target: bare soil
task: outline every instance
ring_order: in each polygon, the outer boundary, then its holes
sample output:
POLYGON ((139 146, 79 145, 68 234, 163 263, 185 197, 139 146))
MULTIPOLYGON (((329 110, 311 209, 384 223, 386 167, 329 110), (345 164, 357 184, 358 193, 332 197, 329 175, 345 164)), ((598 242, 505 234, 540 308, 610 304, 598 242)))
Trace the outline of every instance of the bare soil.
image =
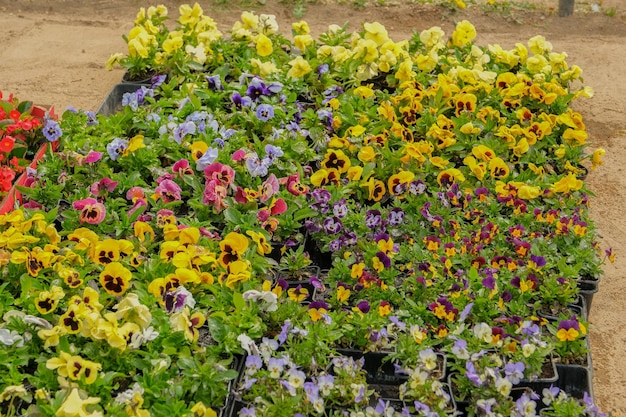
MULTIPOLYGON (((603 0, 600 11, 593 13, 593 4, 578 0, 574 16, 562 17, 557 16, 558 0, 532 0, 537 8, 498 13, 486 13, 479 6, 457 11, 432 5, 412 4, 372 6, 359 10, 347 4, 308 4, 304 17, 315 35, 325 31, 330 24, 350 23, 349 29, 358 29, 361 23, 377 21, 385 25, 394 40, 406 39, 413 33, 436 25, 451 33, 457 20, 468 19, 477 27, 479 45, 497 44, 507 49, 536 35, 543 35, 552 43, 556 52, 568 52, 568 64, 578 64, 583 70, 584 82, 595 90, 595 97, 575 103, 575 108, 583 114, 592 144, 606 148, 607 153, 604 165, 589 175, 588 182, 596 196, 592 202, 592 212, 604 246, 611 246, 617 254, 617 263, 605 267, 599 291, 594 297, 590 317, 590 329, 594 374, 594 393, 599 406, 614 417, 626 417, 626 266, 626 218, 622 210, 626 205, 626 113, 626 83, 623 78, 626 65, 626 4, 621 0, 603 0)), ((130 31, 139 7, 165 3, 174 19, 181 1, 96 0, 0 0, 0 33, 3 46, 0 50, 0 90, 45 106, 54 106, 60 113, 68 106, 95 111, 112 88, 122 78, 122 70, 106 71, 103 64, 111 54, 127 50, 121 35, 130 31)), ((228 30, 244 10, 275 14, 284 31, 288 32, 294 20, 291 5, 270 0, 263 6, 258 3, 217 5, 201 0, 204 12, 214 18, 224 31, 228 30)))

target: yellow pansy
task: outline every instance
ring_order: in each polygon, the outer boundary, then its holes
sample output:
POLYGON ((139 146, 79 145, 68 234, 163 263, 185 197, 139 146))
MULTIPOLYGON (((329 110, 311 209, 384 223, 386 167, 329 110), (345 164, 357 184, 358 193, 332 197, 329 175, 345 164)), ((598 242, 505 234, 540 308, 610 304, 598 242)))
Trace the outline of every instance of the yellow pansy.
POLYGON ((476 36, 476 30, 473 24, 466 20, 457 23, 455 30, 452 35, 452 44, 457 47, 462 47, 474 40, 476 36))
POLYGON ((298 35, 294 37, 294 44, 300 51, 304 51, 310 46, 314 44, 314 40, 312 36, 307 34, 302 34, 304 35, 298 35))
POLYGON ((187 4, 183 4, 179 6, 179 15, 180 13, 179 21, 182 25, 186 25, 193 26, 198 23, 203 13, 203 9, 201 7, 198 3, 194 3, 193 7, 187 4))
POLYGON ((165 52, 169 54, 172 54, 181 49, 184 44, 184 41, 181 32, 170 32, 167 39, 163 41, 162 47, 165 52))
POLYGON ((272 54, 273 48, 272 42, 267 36, 263 34, 258 34, 255 39, 256 46, 256 50, 259 56, 266 57, 272 54))
POLYGON ((379 46, 389 39, 388 35, 388 31, 386 29, 381 23, 377 22, 371 23, 364 23, 363 27, 365 31, 364 35, 364 39, 371 40, 375 42, 375 44, 379 46))
POLYGON ((567 193, 572 191, 576 191, 582 188, 583 184, 583 181, 578 179, 573 173, 569 173, 567 176, 563 177, 558 181, 553 184, 551 188, 551 191, 559 193, 567 193))
POLYGON ((305 21, 301 21, 297 22, 293 22, 292 24, 292 28, 296 35, 305 35, 310 33, 310 29, 308 23, 305 21))
POLYGON ((55 417, 86 417, 94 414, 86 408, 99 402, 100 402, 100 398, 96 397, 90 397, 85 393, 76 388, 72 388, 71 392, 65 398, 59 409, 55 412, 55 417))
POLYGON ((592 170, 602 165, 604 161, 602 159, 606 153, 606 151, 601 148, 597 148, 593 153, 591 158, 592 164, 592 170))
POLYGON ((290 68, 288 72, 287 71, 287 76, 291 78, 300 78, 309 73, 313 71, 309 63, 301 56, 299 56, 289 62, 290 68))
POLYGON ((372 146, 364 146, 364 147, 360 149, 357 156, 360 161, 365 163, 370 162, 376 159, 377 155, 376 152, 372 146))
POLYGON ((276 64, 271 61, 264 62, 256 58, 252 58, 250 61, 254 70, 253 69, 253 73, 262 77, 265 77, 274 73, 278 71, 276 64))

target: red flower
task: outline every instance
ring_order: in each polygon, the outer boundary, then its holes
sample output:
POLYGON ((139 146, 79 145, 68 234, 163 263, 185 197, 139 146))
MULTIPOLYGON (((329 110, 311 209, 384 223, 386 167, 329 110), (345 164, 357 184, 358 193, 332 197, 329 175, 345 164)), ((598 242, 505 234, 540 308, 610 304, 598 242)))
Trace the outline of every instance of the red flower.
POLYGON ((7 153, 12 151, 15 143, 15 139, 11 136, 7 135, 0 139, 0 152, 2 152, 7 153))
POLYGON ((9 191, 11 188, 14 177, 15 179, 15 174, 14 170, 8 167, 0 167, 0 191, 5 192, 9 191))

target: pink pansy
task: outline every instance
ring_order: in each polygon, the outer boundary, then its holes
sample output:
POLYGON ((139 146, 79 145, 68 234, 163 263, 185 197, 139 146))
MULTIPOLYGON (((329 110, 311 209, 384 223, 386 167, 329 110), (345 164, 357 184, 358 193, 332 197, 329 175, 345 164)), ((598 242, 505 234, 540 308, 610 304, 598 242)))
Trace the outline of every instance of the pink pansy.
POLYGON ((79 219, 81 223, 97 224, 101 223, 104 219, 106 215, 106 209, 104 205, 93 198, 86 198, 86 199, 75 201, 73 204, 73 208, 81 211, 80 212, 79 219))
POLYGON ((144 199, 139 198, 134 200, 134 204, 132 208, 128 211, 127 215, 128 217, 132 216, 134 212, 138 210, 139 208, 144 207, 148 205, 146 200, 144 199))
POLYGON ((218 240, 220 239, 220 236, 218 232, 212 231, 202 226, 199 229, 201 236, 208 237, 209 239, 218 240))
POLYGON ((182 177, 182 176, 187 175, 193 175, 193 171, 190 166, 189 161, 185 159, 182 159, 178 161, 172 166, 172 169, 173 173, 177 174, 182 177))
POLYGON ((173 181, 166 179, 159 183, 155 190, 155 192, 163 201, 167 203, 180 200, 181 198, 181 189, 179 185, 173 181))
POLYGON ((91 194, 95 196, 102 196, 108 192, 112 192, 116 187, 118 183, 117 181, 112 181, 110 178, 106 177, 97 182, 92 184, 90 188, 91 194))
POLYGON ((285 179, 284 178, 280 180, 286 184, 287 191, 291 193, 292 195, 297 196, 308 193, 308 187, 300 182, 299 174, 297 173, 291 175, 285 179))
POLYGON ((39 203, 33 200, 30 200, 22 205, 23 208, 30 209, 41 209, 43 206, 39 203))
POLYGON ((141 199, 145 200, 146 196, 145 195, 145 191, 140 187, 136 186, 129 189, 126 194, 126 198, 131 201, 134 202, 139 199, 141 199))
POLYGON ((248 194, 245 189, 239 186, 237 186, 236 192, 234 198, 236 202, 243 204, 249 203, 248 194))
POLYGON ((238 162, 245 159, 246 155, 246 151, 244 149, 240 149, 236 151, 235 151, 232 156, 231 159, 236 162, 238 162))
POLYGON ((165 173, 156 179, 157 184, 159 184, 164 181, 167 180, 172 180, 175 178, 174 175, 173 175, 169 173, 165 173))
POLYGON ((101 152, 91 151, 87 154, 87 155, 84 160, 85 163, 93 163, 97 162, 101 159, 103 154, 101 152))
POLYGON ((266 208, 263 208, 258 212, 256 216, 259 221, 259 222, 264 223, 270 216, 270 210, 266 208))
POLYGON ((261 186, 260 195, 259 201, 263 203, 270 199, 274 195, 279 192, 279 182, 276 176, 272 173, 261 186))
POLYGON ((221 185, 226 186, 230 185, 233 183, 235 175, 235 171, 229 166, 221 164, 216 162, 206 167, 204 171, 205 177, 207 181, 215 180, 219 181, 221 185))
POLYGON ((203 203, 213 205, 218 214, 222 209, 227 207, 223 200, 227 196, 227 191, 226 187, 217 180, 211 180, 206 183, 205 188, 203 195, 203 203))
POLYGON ((269 207, 270 210, 272 215, 277 215, 286 212, 288 207, 286 203, 282 198, 277 198, 279 199, 274 199, 271 203, 269 207))

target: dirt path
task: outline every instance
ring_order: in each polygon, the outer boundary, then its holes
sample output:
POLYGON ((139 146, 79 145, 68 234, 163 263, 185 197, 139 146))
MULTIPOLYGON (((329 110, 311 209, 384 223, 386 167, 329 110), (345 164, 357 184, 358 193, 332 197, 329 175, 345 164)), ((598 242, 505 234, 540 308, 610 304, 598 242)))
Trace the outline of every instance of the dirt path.
MULTIPOLYGON (((596 400, 601 409, 615 417, 626 415, 626 348, 626 219, 621 208, 626 207, 626 145, 626 82, 622 79, 626 61, 626 7, 621 0, 604 0, 601 8, 616 11, 612 17, 601 12, 589 13, 590 3, 577 0, 580 8, 573 17, 560 18, 551 13, 558 2, 550 0, 537 11, 515 12, 512 19, 484 13, 477 7, 453 14, 445 9, 421 5, 373 7, 358 11, 346 5, 309 5, 305 18, 315 35, 327 29, 328 24, 342 24, 349 21, 351 30, 364 21, 378 21, 386 26, 394 40, 408 38, 414 29, 419 31, 437 25, 450 34, 457 20, 468 19, 477 27, 479 45, 498 43, 507 49, 540 33, 552 43, 556 52, 568 52, 567 63, 582 66, 585 83, 595 90, 594 98, 576 103, 576 110, 582 112, 592 143, 607 150, 605 165, 589 175, 589 185, 597 196, 593 201, 592 212, 605 244, 612 246, 617 255, 617 263, 606 266, 599 293, 595 295, 590 318, 596 400)), ((14 1, 0 0, 0 31, 3 47, 0 51, 0 90, 45 106, 53 105, 61 113, 68 105, 94 111, 109 91, 121 79, 122 70, 104 71, 104 62, 112 53, 125 51, 125 44, 121 36, 129 31, 139 7, 162 3, 168 6, 171 15, 177 16, 178 1, 153 2, 120 0, 20 0, 14 1)), ((215 19, 223 30, 228 30, 246 7, 229 10, 200 1, 204 11, 215 19)), ((288 30, 293 19, 288 8, 271 0, 257 12, 276 14, 284 30, 288 30)))

